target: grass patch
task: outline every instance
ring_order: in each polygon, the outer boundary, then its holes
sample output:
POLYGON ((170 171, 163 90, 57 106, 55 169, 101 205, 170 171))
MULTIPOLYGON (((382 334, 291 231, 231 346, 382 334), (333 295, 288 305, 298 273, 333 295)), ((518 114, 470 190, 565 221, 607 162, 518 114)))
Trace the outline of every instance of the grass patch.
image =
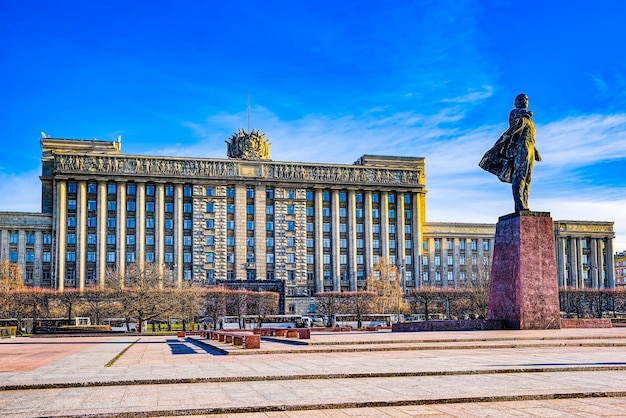
POLYGON ((135 344, 140 340, 138 339, 137 339, 126 347, 119 353, 108 362, 104 367, 111 367, 123 354, 135 344))

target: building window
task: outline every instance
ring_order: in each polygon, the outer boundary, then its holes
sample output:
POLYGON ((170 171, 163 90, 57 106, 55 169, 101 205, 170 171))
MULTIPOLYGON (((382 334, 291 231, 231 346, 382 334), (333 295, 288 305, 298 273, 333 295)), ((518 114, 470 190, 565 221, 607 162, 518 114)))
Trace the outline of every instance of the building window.
POLYGON ((214 227, 214 220, 212 219, 206 219, 205 221, 205 225, 206 229, 213 229, 214 227))
POLYGON ((154 212, 155 205, 154 202, 146 202, 146 212, 154 212))
POLYGON ((88 193, 93 194, 97 193, 97 187, 95 183, 89 183, 87 189, 88 193))
POLYGON ((266 240, 266 246, 269 247, 273 247, 274 245, 274 238, 272 237, 267 237, 266 240))
POLYGON ((115 245, 115 238, 116 238, 114 234, 107 234, 107 244, 110 245, 115 245))
POLYGON ((67 208, 69 210, 76 210, 76 200, 74 199, 68 199, 68 203, 67 208))
POLYGON ((234 220, 227 220, 226 223, 226 229, 229 230, 234 230, 235 223, 234 220))
POLYGON ((51 244, 51 234, 43 234, 42 239, 43 237, 43 243, 44 245, 48 245, 51 244))
POLYGON ((87 237, 87 244, 90 245, 95 245, 97 241, 96 241, 97 239, 95 234, 89 234, 87 237))
POLYGON ((164 262, 167 263, 173 263, 173 253, 171 252, 165 252, 164 255, 164 262))
POLYGON ((174 191, 173 186, 169 185, 167 187, 166 185, 164 189, 165 195, 165 196, 169 196, 169 197, 173 196, 174 193, 172 192, 174 191))
POLYGON ((145 254, 146 262, 154 263, 154 253, 152 252, 146 252, 145 254))
POLYGON ((135 195, 136 190, 136 186, 133 184, 128 184, 127 187, 127 194, 130 195, 135 195))
POLYGON ((184 219, 183 222, 183 229, 192 229, 192 220, 188 219, 184 219))
POLYGON ((135 243, 135 236, 133 235, 127 235, 126 239, 126 243, 129 245, 134 245, 135 243))
POLYGON ((115 252, 107 252, 107 261, 108 263, 112 263, 115 262, 115 252))
MULTIPOLYGON (((482 246, 483 246, 483 250, 485 251, 489 251, 489 241, 483 241, 482 246)), ((585 242, 587 241, 582 241, 585 242)))
POLYGON ((116 194, 116 184, 107 184, 107 194, 112 195, 116 194))
POLYGON ((251 199, 255 198, 254 197, 254 189, 250 188, 247 188, 246 191, 246 198, 251 199))
POLYGON ((184 235, 183 238, 183 245, 186 246, 191 246, 192 244, 192 237, 189 235, 184 235))
POLYGON ((447 265, 449 266, 453 266, 454 264, 453 260, 453 256, 447 256, 447 265))
POLYGON ((287 256, 287 263, 288 263, 292 264, 295 263, 295 253, 288 253, 287 256))
POLYGON ((274 206, 266 206, 266 215, 273 215, 274 213, 274 206))
POLYGON ((235 188, 230 187, 226 188, 226 196, 230 198, 234 198, 235 194, 234 189, 235 188))
POLYGON ((25 255, 25 262, 34 262, 34 252, 32 251, 27 251, 25 255))
POLYGON ((146 218, 146 228, 150 229, 154 228, 154 219, 152 218, 146 218))
POLYGON ((246 229, 249 231, 253 231, 254 229, 254 221, 247 221, 246 224, 246 229))
POLYGON ((192 254, 188 252, 184 252, 183 255, 183 262, 186 263, 191 263, 192 259, 192 254))
POLYGON ((288 221, 287 224, 287 230, 290 231, 294 231, 295 229, 295 222, 293 221, 288 221))
POLYGON ((235 237, 233 236, 227 236, 226 239, 227 246, 232 247, 234 247, 235 243, 235 237))
POLYGON ((166 202, 165 205, 165 212, 168 213, 172 213, 173 211, 173 203, 171 202, 166 202))
POLYGON ((210 196, 208 197, 214 196, 214 189, 211 187, 206 187, 205 190, 205 196, 210 196))
POLYGON ((205 237, 205 245, 214 245, 214 237, 213 235, 209 235, 205 237))
POLYGON ((135 227, 135 218, 128 218, 127 221, 127 228, 134 229, 135 227))
POLYGON ((146 245, 154 245, 154 235, 146 235, 146 245))
POLYGON ((128 252, 126 255, 126 261, 127 263, 131 263, 135 262, 135 253, 133 252, 128 252))
POLYGON ((173 236, 169 235, 166 235, 165 238, 165 245, 168 246, 173 246, 173 236))
POLYGON ((269 221, 267 222, 266 223, 266 230, 269 231, 274 230, 274 226, 273 222, 269 221))
POLYGON ((213 202, 209 202, 205 204, 207 205, 206 206, 205 211, 207 213, 213 213, 214 211, 214 204, 213 202))
MULTIPOLYGON (((17 253, 16 251, 13 251, 9 252, 9 260, 10 262, 15 263, 17 262, 17 253)), ((69 257, 69 252, 68 254, 68 259, 69 257)))
POLYGON ((287 192, 287 198, 290 199, 295 199, 295 190, 293 189, 288 189, 287 192))
POLYGON ((274 254, 266 254, 266 263, 271 264, 275 263, 274 262, 274 254))
POLYGON ((43 252, 42 255, 42 261, 45 262, 51 262, 51 253, 49 252, 43 252))
POLYGON ((310 254, 308 254, 306 260, 307 258, 307 264, 314 264, 314 256, 310 254))
POLYGON ((70 227, 75 227, 76 225, 76 218, 74 217, 68 217, 67 220, 67 226, 70 227))
POLYGON ((228 215, 229 214, 234 214, 235 210, 234 204, 231 203, 226 205, 228 215))
POLYGON ((192 188, 188 186, 185 186, 183 189, 183 195, 186 197, 191 197, 192 195, 192 188))

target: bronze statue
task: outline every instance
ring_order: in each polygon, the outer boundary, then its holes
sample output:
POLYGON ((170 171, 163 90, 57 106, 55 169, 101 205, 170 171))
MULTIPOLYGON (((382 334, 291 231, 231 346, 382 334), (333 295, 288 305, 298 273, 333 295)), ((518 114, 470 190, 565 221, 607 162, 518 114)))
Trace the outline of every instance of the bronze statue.
POLYGON ((528 96, 520 93, 515 99, 515 108, 509 114, 509 127, 501 136, 490 150, 486 152, 479 164, 481 168, 495 175, 503 182, 511 183, 515 205, 515 213, 528 209, 528 199, 534 161, 541 161, 541 157, 535 146, 535 128, 532 118, 533 112, 528 109, 528 96))

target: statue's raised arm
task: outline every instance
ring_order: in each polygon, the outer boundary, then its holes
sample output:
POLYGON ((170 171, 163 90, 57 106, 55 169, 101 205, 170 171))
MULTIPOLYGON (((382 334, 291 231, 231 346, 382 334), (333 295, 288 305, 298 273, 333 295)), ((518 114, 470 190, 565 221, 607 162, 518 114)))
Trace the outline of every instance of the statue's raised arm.
POLYGON ((541 161, 540 155, 535 148, 535 128, 532 118, 533 112, 528 109, 528 96, 520 93, 515 99, 515 108, 509 113, 509 127, 501 136, 490 150, 486 152, 479 164, 481 168, 495 175, 502 181, 512 184, 513 196, 515 204, 515 213, 524 210, 528 210, 528 199, 534 161, 541 161))

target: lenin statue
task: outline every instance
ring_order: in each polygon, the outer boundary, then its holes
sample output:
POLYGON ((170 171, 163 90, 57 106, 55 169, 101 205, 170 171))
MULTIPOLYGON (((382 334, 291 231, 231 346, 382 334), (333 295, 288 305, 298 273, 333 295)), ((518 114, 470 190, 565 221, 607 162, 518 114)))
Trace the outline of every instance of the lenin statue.
POLYGON ((501 136, 490 150, 486 152, 479 164, 481 168, 495 175, 503 182, 511 183, 516 213, 528 209, 528 198, 534 161, 542 161, 539 153, 535 148, 535 128, 532 118, 533 112, 528 110, 528 96, 520 93, 515 99, 515 108, 509 114, 509 127, 501 136))

